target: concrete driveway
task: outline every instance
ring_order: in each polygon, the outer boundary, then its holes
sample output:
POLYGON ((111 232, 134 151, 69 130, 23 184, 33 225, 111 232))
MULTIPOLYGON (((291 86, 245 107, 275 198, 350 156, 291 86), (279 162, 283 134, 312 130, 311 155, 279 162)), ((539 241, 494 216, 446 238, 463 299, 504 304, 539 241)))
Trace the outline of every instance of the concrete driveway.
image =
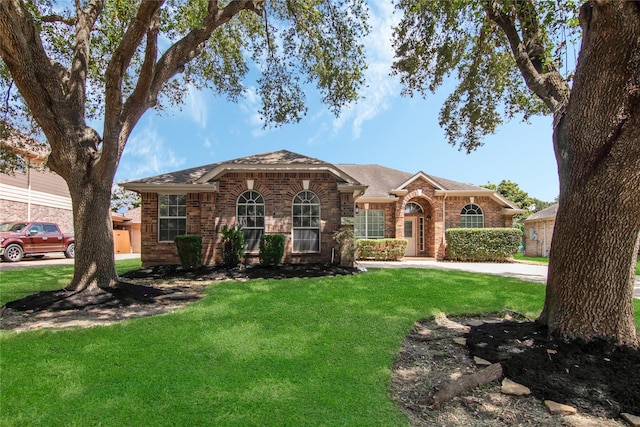
MULTIPOLYGON (((42 258, 38 259, 27 257, 18 262, 10 262, 0 261, 0 271, 5 271, 28 268, 67 265, 74 265, 74 259, 68 259, 61 253, 52 253, 46 255, 42 258)), ((116 260, 139 258, 141 254, 116 254, 115 256, 116 260)))
MULTIPOLYGON (((430 259, 412 259, 410 258, 395 262, 365 261, 359 261, 358 266, 365 268, 430 268, 460 270, 464 271, 499 275, 536 282, 546 283, 547 275, 547 266, 521 263, 516 262, 512 263, 483 263, 443 262, 430 259)), ((633 297, 640 299, 640 276, 636 276, 633 297)))

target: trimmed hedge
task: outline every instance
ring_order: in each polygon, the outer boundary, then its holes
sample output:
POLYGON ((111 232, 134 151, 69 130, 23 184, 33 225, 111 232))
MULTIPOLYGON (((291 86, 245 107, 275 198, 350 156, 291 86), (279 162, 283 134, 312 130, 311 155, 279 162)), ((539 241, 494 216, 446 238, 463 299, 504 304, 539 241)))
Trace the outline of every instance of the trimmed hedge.
POLYGON ((181 265, 184 269, 196 269, 202 266, 202 236, 198 235, 179 235, 175 237, 174 242, 177 248, 178 254, 180 259, 181 265))
POLYGON ((459 261, 507 261, 517 252, 522 240, 522 233, 519 229, 513 228, 461 228, 446 230, 446 238, 447 242, 446 253, 447 259, 459 261))
POLYGON ((263 234, 260 239, 259 246, 259 261, 261 265, 278 265, 281 261, 284 254, 285 242, 285 234, 263 234))
POLYGON ((405 256, 408 241, 405 239, 358 239, 356 243, 356 259, 381 260, 391 260, 395 261, 399 260, 405 256))

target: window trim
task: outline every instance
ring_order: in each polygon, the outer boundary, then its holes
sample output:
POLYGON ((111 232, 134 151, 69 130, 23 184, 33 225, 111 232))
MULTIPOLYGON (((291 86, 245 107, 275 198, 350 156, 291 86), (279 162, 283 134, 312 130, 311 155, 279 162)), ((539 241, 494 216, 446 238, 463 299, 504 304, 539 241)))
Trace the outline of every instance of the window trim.
POLYGON ((484 228, 484 213, 481 207, 474 203, 469 203, 462 208, 460 214, 460 228, 484 228), (471 227, 466 225, 466 221, 472 220, 474 225, 478 225, 477 220, 478 218, 482 220, 480 226, 475 226, 471 227), (467 213, 472 210, 476 213, 467 213), (480 212, 479 214, 476 212, 480 212))
POLYGON ((415 202, 409 202, 405 204, 404 210, 404 214, 410 214, 408 215, 415 214, 424 214, 424 210, 422 206, 419 204, 415 202), (415 206, 419 209, 417 211, 411 212, 407 212, 409 206, 415 206))
POLYGON ((357 215, 354 215, 354 234, 355 232, 355 226, 356 218, 364 217, 364 235, 356 234, 355 237, 362 239, 381 239, 385 238, 385 220, 384 209, 361 209, 357 215), (378 219, 372 215, 375 211, 376 214, 380 213, 381 222, 382 228, 381 226, 382 237, 370 236, 370 228, 369 226, 371 219, 378 219))
MULTIPOLYGON (((186 193, 159 193, 157 203, 158 212, 157 239, 158 243, 173 243, 173 240, 161 240, 161 224, 162 220, 167 220, 171 219, 176 220, 184 219, 185 226, 184 229, 184 234, 175 234, 178 235, 182 235, 187 234, 187 208, 188 202, 186 193), (171 196, 184 196, 184 201, 185 215, 183 216, 177 215, 173 216, 167 215, 161 215, 161 202, 163 197, 169 197, 171 196)), ((177 204, 176 206, 182 206, 177 204)))
MULTIPOLYGON (((265 235, 265 202, 264 197, 259 191, 247 189, 241 193, 236 200, 236 224, 242 227, 242 230, 261 230, 260 236, 265 235), (247 218, 251 217, 256 218, 262 218, 262 227, 249 227, 241 223, 240 219, 241 217, 239 210, 240 206, 262 206, 262 216, 255 215, 251 216, 245 214, 241 218, 247 218), (246 193, 254 193, 253 198, 254 203, 249 203, 245 202, 241 204, 240 200, 246 193), (254 202, 259 198, 262 202, 260 203, 254 202)), ((247 249, 247 237, 245 234, 245 252, 247 253, 254 254, 259 252, 259 238, 256 247, 252 250, 247 249)))
MULTIPOLYGON (((291 221, 292 219, 291 227, 291 243, 292 253, 300 254, 311 253, 321 253, 321 201, 317 193, 310 190, 302 190, 294 195, 292 202, 291 221), (295 226, 295 210, 296 206, 306 206, 304 205, 317 206, 318 208, 318 212, 317 217, 318 225, 317 227, 305 226, 295 226), (295 239, 296 230, 317 230, 317 250, 296 250, 296 237, 295 239), (296 203, 296 199, 303 193, 310 193, 317 201, 318 202, 313 204, 309 203, 296 203)), ((309 216, 310 219, 314 219, 314 217, 309 216)))

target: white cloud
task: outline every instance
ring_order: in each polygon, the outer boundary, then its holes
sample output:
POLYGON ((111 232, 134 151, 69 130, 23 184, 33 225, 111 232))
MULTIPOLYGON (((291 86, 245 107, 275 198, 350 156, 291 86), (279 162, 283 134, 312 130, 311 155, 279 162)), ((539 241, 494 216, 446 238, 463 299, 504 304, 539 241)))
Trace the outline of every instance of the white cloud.
POLYGON ((204 96, 205 92, 197 89, 193 86, 189 84, 187 95, 185 102, 185 110, 191 120, 204 129, 207 127, 207 121, 208 111, 204 96))
POLYGON ((369 0, 370 10, 370 23, 372 31, 365 39, 368 67, 365 73, 366 87, 362 89, 363 99, 349 107, 337 118, 333 122, 334 131, 338 131, 347 124, 351 122, 353 135, 355 139, 359 138, 362 126, 366 121, 371 120, 390 107, 389 99, 397 96, 400 92, 400 86, 398 80, 389 75, 394 57, 394 52, 391 44, 392 36, 392 29, 399 21, 400 17, 394 14, 393 2, 386 0, 369 0))
POLYGON ((264 128, 264 121, 260 115, 261 104, 261 100, 254 87, 245 88, 244 96, 240 101, 239 106, 240 110, 247 116, 246 121, 252 130, 250 134, 254 137, 259 137, 264 135, 270 131, 264 128))
POLYGON ((174 151, 168 147, 168 144, 158 131, 152 120, 149 120, 146 126, 140 129, 130 137, 121 159, 117 174, 116 181, 137 179, 148 176, 156 175, 175 170, 180 167, 185 163, 185 159, 176 155, 174 151))

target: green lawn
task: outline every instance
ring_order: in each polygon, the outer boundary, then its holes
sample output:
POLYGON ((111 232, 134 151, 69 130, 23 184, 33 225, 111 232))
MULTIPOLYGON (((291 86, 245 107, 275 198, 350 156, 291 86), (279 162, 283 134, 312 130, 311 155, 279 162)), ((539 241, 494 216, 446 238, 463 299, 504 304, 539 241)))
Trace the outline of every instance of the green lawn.
MULTIPOLYGON (((3 271, 0 271, 0 306, 6 303, 43 290, 55 290, 63 288, 70 283, 73 276, 73 265, 67 266, 42 267, 3 271)), ((117 260, 116 267, 119 274, 125 271, 140 268, 141 264, 140 259, 117 260)))
MULTIPOLYGON (((519 252, 513 256, 515 260, 526 261, 530 261, 537 262, 546 263, 550 262, 548 257, 529 257, 525 256, 520 252, 519 252)), ((636 264, 636 275, 640 275, 640 260, 638 260, 636 264)))
MULTIPOLYGON (((535 316, 542 307, 545 286, 502 277, 440 270, 387 269, 346 277, 214 283, 208 287, 205 299, 175 313, 123 322, 112 326, 83 329, 0 334, 1 372, 0 426, 37 425, 58 426, 113 425, 330 426, 390 426, 409 425, 406 418, 389 398, 390 370, 405 335, 416 320, 439 313, 454 314, 491 312, 509 309, 535 316)), ((58 267, 30 273, 25 283, 39 279, 41 287, 59 288, 68 270, 58 267)), ((6 271, 0 274, 0 286, 18 295, 19 277, 6 271)), ((640 304, 636 304, 636 322, 640 327, 640 304)))

